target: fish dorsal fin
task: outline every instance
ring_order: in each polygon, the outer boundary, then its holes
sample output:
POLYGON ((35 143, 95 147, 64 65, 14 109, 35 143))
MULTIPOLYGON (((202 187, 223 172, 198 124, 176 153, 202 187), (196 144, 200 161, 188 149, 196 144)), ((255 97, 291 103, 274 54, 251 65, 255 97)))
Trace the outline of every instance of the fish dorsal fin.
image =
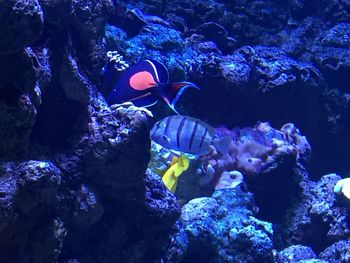
POLYGON ((164 64, 158 61, 150 59, 144 60, 149 63, 149 64, 152 68, 155 76, 158 83, 168 83, 169 81, 169 73, 167 69, 164 64))

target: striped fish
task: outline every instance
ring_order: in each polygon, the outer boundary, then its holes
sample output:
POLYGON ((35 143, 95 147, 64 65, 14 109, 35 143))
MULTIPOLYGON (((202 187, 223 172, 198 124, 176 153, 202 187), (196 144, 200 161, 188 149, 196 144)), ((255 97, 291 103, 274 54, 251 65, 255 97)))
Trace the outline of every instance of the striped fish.
POLYGON ((228 149, 229 145, 232 140, 231 136, 218 137, 218 136, 215 128, 204 122, 198 119, 186 116, 175 115, 173 116, 169 116, 157 122, 151 130, 150 135, 152 140, 164 147, 173 150, 200 156, 203 155, 209 154, 214 148, 221 153, 226 153, 228 149))

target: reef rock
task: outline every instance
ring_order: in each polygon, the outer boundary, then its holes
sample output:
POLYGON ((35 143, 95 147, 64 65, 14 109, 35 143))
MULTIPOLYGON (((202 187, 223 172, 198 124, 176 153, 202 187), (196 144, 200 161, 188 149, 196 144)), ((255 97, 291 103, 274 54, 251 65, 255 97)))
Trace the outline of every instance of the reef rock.
POLYGON ((212 197, 195 198, 183 206, 181 215, 176 232, 172 235, 165 254, 164 262, 177 262, 189 258, 192 260, 200 262, 214 262, 218 261, 229 262, 257 262, 271 262, 273 259, 272 247, 273 249, 272 238, 273 231, 271 224, 254 218, 255 207, 253 203, 251 194, 243 191, 240 187, 233 189, 229 189, 219 190, 213 193, 212 197))
POLYGON ((281 121, 297 123, 300 128, 308 134, 317 137, 312 131, 314 126, 321 125, 326 122, 325 106, 322 102, 322 94, 326 86, 320 75, 319 71, 311 64, 297 61, 289 57, 282 51, 277 48, 261 46, 253 47, 246 46, 236 50, 233 55, 225 56, 224 57, 212 54, 212 59, 204 60, 193 60, 188 62, 191 66, 190 75, 199 82, 198 85, 202 88, 201 92, 190 98, 184 98, 182 103, 187 103, 189 115, 207 119, 210 123, 219 125, 223 123, 234 128, 237 124, 249 126, 258 119, 262 120, 266 119, 281 126, 281 121), (275 120, 275 112, 279 112, 279 119, 275 120), (215 72, 209 69, 216 68, 215 72), (215 105, 215 111, 211 110, 215 105))
POLYGON ((16 52, 34 43, 39 37, 43 28, 44 20, 42 9, 38 0, 9 0, 9 1, 0 1, 0 21, 1 25, 0 34, 2 36, 0 40, 0 54, 16 52))
POLYGON ((36 118, 38 109, 41 103, 41 87, 38 80, 40 76, 39 71, 43 69, 41 65, 36 63, 37 58, 30 47, 20 52, 8 55, 1 55, 0 70, 0 149, 0 155, 3 160, 14 160, 25 157, 29 144, 29 140, 36 118))
POLYGON ((314 251, 318 252, 325 248, 335 241, 339 241, 349 236, 349 224, 347 220, 349 214, 349 210, 345 209, 338 203, 333 189, 336 183, 341 178, 335 174, 330 174, 322 177, 320 181, 316 183, 304 179, 300 181, 299 186, 303 189, 299 198, 295 199, 295 203, 290 208, 287 212, 285 221, 282 228, 285 227, 282 233, 287 244, 295 244, 299 243, 306 244, 312 247, 314 251))
POLYGON ((19 257, 24 262, 48 262, 57 261, 66 232, 64 225, 54 212, 58 201, 57 195, 61 180, 61 174, 58 168, 53 164, 49 162, 39 161, 29 161, 22 163, 2 163, 0 177, 1 198, 0 209, 2 212, 0 217, 1 247, 1 262, 19 262, 19 257))
POLYGON ((335 243, 328 247, 322 252, 320 254, 320 258, 330 263, 342 262, 343 263, 348 262, 350 258, 350 242, 346 240, 342 240, 335 243))
POLYGON ((341 90, 348 91, 348 88, 346 84, 349 80, 348 75, 349 77, 350 62, 348 58, 349 56, 349 49, 350 45, 349 41, 350 35, 350 24, 346 23, 341 23, 336 25, 332 28, 327 31, 323 32, 316 40, 312 50, 314 60, 322 71, 324 75, 327 79, 331 86, 333 88, 337 87, 341 90))
POLYGON ((317 257, 313 250, 309 247, 304 246, 300 245, 293 245, 279 252, 279 257, 278 262, 283 262, 296 263, 301 262, 307 260, 316 259, 317 257))

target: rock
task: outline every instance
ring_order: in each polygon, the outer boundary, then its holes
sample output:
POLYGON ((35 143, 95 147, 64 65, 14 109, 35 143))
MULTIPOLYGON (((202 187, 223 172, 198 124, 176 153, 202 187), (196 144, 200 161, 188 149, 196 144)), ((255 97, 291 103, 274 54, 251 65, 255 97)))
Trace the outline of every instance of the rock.
POLYGON ((290 263, 294 262, 298 263, 304 260, 316 259, 317 257, 313 250, 309 247, 300 245, 293 245, 279 252, 281 259, 280 257, 280 262, 290 262, 290 263))
POLYGON ((216 23, 212 22, 208 22, 201 25, 197 28, 195 32, 199 34, 202 34, 207 40, 215 42, 218 46, 223 52, 228 53, 234 50, 236 45, 236 41, 233 37, 228 37, 228 33, 224 27, 216 23))
POLYGON ((28 238, 28 247, 29 255, 30 259, 36 262, 40 263, 49 262, 56 262, 59 256, 62 251, 63 242, 67 232, 62 221, 59 219, 54 219, 49 222, 43 225, 38 226, 37 228, 33 229, 28 238))
POLYGON ((332 88, 336 87, 341 89, 339 90, 349 90, 345 83, 349 81, 347 72, 349 72, 350 62, 347 58, 349 55, 349 49, 350 45, 349 41, 350 37, 350 24, 346 23, 341 23, 336 25, 332 28, 320 35, 316 40, 312 50, 314 60, 322 71, 332 88))
POLYGON ((199 261, 214 262, 220 260, 224 262, 239 262, 243 260, 246 262, 270 262, 273 260, 272 245, 272 224, 259 220, 253 217, 254 205, 251 198, 251 194, 243 191, 238 187, 232 189, 216 190, 211 197, 205 197, 193 199, 188 203, 183 206, 181 215, 176 232, 172 235, 171 240, 167 246, 167 251, 165 254, 165 262, 176 262, 184 258, 190 257, 192 260, 199 261))
POLYGON ((73 10, 72 1, 68 0, 62 0, 64 1, 56 0, 40 0, 40 3, 42 7, 44 13, 45 19, 45 21, 60 28, 66 27, 72 22, 73 14, 74 14, 73 10))
MULTIPOLYGON (((13 54, 1 56, 0 69, 0 146, 0 155, 3 160, 13 160, 23 158, 27 152, 29 144, 29 140, 36 118, 38 109, 41 103, 41 92, 37 77, 35 63, 36 58, 31 49, 26 49, 21 52, 13 54)), ((38 64, 38 69, 41 67, 38 64)))
POLYGON ((16 52, 34 43, 39 37, 43 28, 44 19, 43 12, 38 0, 9 0, 9 1, 0 1, 0 21, 1 25, 0 34, 2 37, 0 40, 0 54, 16 52))
POLYGON ((60 75, 61 79, 62 87, 65 93, 66 98, 69 100, 74 100, 82 104, 87 105, 91 97, 91 85, 86 77, 82 74, 81 74, 77 63, 72 54, 71 47, 67 46, 62 63, 60 75))
POLYGON ((343 263, 348 262, 350 258, 349 250, 350 246, 350 242, 346 240, 342 240, 337 242, 326 248, 323 252, 320 253, 320 258, 330 263, 342 262, 343 263))
POLYGON ((63 240, 65 236, 65 230, 62 222, 56 216, 54 211, 58 202, 57 195, 61 180, 61 174, 58 168, 49 162, 39 161, 29 161, 21 163, 2 163, 0 178, 0 186, 2 198, 0 204, 0 210, 3 211, 0 216, 1 248, 1 262, 31 262, 29 261, 40 262, 57 261, 59 255, 61 251, 63 240), (41 242, 44 238, 47 242, 41 242))
POLYGON ((299 185, 303 188, 303 194, 299 198, 303 202, 298 202, 293 204, 287 213, 286 217, 287 221, 282 224, 286 227, 283 235, 285 238, 287 244, 299 243, 308 244, 314 251, 319 252, 336 240, 340 241, 349 235, 349 227, 346 219, 349 215, 349 211, 340 207, 333 192, 333 189, 336 183, 340 178, 337 174, 330 174, 322 177, 320 181, 316 183, 305 181, 300 181, 299 185))
POLYGON ((221 57, 216 55, 210 60, 204 61, 194 60, 190 61, 193 77, 206 75, 205 79, 198 79, 197 84, 202 88, 199 94, 188 99, 184 96, 182 103, 188 105, 188 115, 210 120, 210 123, 219 125, 223 123, 230 127, 234 127, 238 124, 248 126, 253 123, 258 119, 274 121, 275 112, 280 112, 278 123, 282 126, 281 120, 288 122, 293 119, 298 123, 303 131, 313 136, 312 129, 316 124, 321 125, 326 122, 325 105, 321 104, 325 84, 316 68, 310 64, 294 60, 290 58, 277 48, 260 46, 239 48, 233 55, 221 57), (297 114, 302 108, 306 115, 297 114), (211 105, 215 105, 215 111, 211 110, 211 105), (211 72, 208 67, 216 69, 211 72), (221 112, 218 116, 215 112, 221 112))

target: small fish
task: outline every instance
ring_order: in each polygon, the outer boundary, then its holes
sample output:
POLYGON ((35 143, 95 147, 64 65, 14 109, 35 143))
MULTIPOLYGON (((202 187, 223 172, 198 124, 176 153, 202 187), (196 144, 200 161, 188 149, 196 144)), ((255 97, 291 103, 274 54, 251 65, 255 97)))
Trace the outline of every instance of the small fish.
POLYGON ((170 167, 165 173, 162 178, 162 179, 164 183, 170 191, 175 192, 178 183, 178 179, 181 174, 188 169, 190 162, 188 158, 184 155, 182 155, 179 157, 174 156, 170 167))
POLYGON ((167 68, 160 62, 153 60, 144 60, 128 68, 121 76, 118 82, 114 85, 109 97, 108 101, 110 105, 115 104, 120 104, 126 102, 133 102, 134 106, 144 107, 151 106, 157 103, 157 102, 161 96, 173 111, 179 114, 175 109, 175 105, 184 90, 190 87, 200 89, 194 84, 186 81, 180 82, 169 83, 169 74, 167 68))
POLYGON ((228 152, 229 145, 232 140, 232 135, 224 136, 218 136, 215 128, 204 122, 198 119, 186 116, 174 115, 173 116, 169 116, 157 122, 151 130, 150 135, 152 140, 165 148, 181 152, 200 156, 208 154, 213 151, 213 147, 219 152, 224 154, 228 152))

